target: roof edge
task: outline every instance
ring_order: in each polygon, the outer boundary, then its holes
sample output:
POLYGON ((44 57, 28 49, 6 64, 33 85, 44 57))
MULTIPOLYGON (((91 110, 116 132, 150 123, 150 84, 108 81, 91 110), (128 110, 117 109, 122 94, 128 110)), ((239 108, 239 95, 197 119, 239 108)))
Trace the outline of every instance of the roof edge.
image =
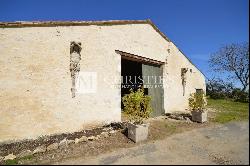
POLYGON ((133 54, 126 52, 118 50, 115 50, 116 53, 121 55, 124 58, 129 60, 133 60, 139 62, 151 64, 156 65, 163 65, 166 63, 161 61, 160 61, 145 57, 139 55, 133 54))
POLYGON ((11 28, 30 27, 42 27, 59 26, 75 26, 99 25, 113 25, 132 24, 143 24, 148 23, 148 20, 105 20, 101 21, 25 21, 7 22, 0 22, 0 28, 11 28))
POLYGON ((153 22, 149 19, 147 19, 147 22, 161 35, 165 40, 174 44, 175 46, 181 53, 194 67, 206 78, 206 75, 193 63, 187 55, 185 55, 183 51, 177 47, 175 43, 170 40, 166 35, 159 30, 153 22))
POLYGON ((189 57, 184 54, 182 50, 181 50, 172 42, 176 47, 185 57, 199 72, 206 78, 207 78, 205 74, 191 61, 189 57))

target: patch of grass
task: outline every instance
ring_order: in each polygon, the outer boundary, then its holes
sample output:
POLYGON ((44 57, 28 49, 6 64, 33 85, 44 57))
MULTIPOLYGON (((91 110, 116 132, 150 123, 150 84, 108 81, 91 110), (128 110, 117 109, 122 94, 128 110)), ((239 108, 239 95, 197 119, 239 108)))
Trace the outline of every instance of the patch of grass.
POLYGON ((165 137, 173 134, 177 132, 177 125, 179 124, 176 124, 169 122, 165 120, 153 120, 155 121, 151 121, 149 127, 149 139, 152 140, 156 140, 165 138, 165 137))
POLYGON ((18 164, 18 160, 16 159, 12 159, 14 160, 7 160, 5 161, 5 165, 17 165, 18 164))
POLYGON ((237 121, 248 120, 249 118, 249 103, 244 103, 236 102, 228 100, 224 100, 220 99, 216 100, 212 99, 208 99, 208 103, 207 107, 212 108, 216 110, 216 115, 214 120, 213 120, 214 122, 225 123, 231 121, 237 121))
POLYGON ((24 157, 23 157, 18 160, 31 160, 33 157, 33 155, 29 155, 24 157))
POLYGON ((165 124, 165 128, 171 133, 172 133, 176 131, 176 125, 172 124, 165 124))
POLYGON ((5 165, 17 165, 18 163, 18 161, 25 160, 31 160, 33 157, 33 155, 29 155, 18 159, 8 160, 5 161, 5 165))

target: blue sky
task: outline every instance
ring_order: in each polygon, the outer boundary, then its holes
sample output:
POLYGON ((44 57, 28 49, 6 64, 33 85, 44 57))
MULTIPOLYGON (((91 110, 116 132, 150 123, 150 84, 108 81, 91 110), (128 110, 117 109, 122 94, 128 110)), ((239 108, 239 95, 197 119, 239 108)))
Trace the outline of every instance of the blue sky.
POLYGON ((180 48, 207 77, 211 77, 212 73, 209 68, 207 61, 210 54, 214 52, 220 47, 225 44, 232 43, 241 43, 249 40, 249 14, 249 4, 248 0, 80 0, 40 0, 0 0, 0 21, 21 21, 44 20, 120 20, 132 20, 151 19, 158 27, 166 35, 180 48))

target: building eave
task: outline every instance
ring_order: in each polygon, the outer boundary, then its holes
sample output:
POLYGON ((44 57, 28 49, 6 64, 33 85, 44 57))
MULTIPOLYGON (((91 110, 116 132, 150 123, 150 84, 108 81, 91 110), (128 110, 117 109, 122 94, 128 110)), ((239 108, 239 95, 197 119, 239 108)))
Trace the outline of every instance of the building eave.
POLYGON ((108 25, 114 25, 133 24, 145 24, 149 22, 146 20, 106 20, 103 21, 25 21, 7 22, 0 22, 0 28, 12 28, 31 27, 42 27, 61 26, 80 26, 97 25, 103 26, 108 25))
POLYGON ((118 50, 115 50, 116 53, 121 55, 122 58, 125 59, 134 61, 142 63, 150 64, 155 65, 163 65, 166 63, 161 61, 160 61, 144 57, 140 55, 137 55, 133 54, 118 50))

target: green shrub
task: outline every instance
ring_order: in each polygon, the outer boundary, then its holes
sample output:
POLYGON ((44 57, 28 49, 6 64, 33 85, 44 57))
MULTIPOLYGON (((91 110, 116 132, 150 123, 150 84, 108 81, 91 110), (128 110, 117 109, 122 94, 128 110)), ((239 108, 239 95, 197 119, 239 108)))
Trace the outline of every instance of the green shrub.
POLYGON ((229 82, 226 82, 221 79, 210 79, 212 80, 208 80, 206 84, 206 93, 210 98, 215 99, 224 99, 231 98, 231 93, 234 88, 233 84, 229 82))
POLYGON ((124 107, 123 111, 127 114, 130 121, 131 122, 135 124, 142 124, 145 119, 149 118, 149 116, 153 110, 150 103, 151 103, 151 97, 147 95, 144 95, 144 89, 139 89, 136 91, 135 92, 131 89, 129 94, 126 94, 123 98, 122 96, 122 101, 124 105, 124 107))
POLYGON ((239 89, 234 89, 232 92, 232 97, 234 101, 239 102, 249 102, 249 93, 247 92, 242 91, 239 89))
POLYGON ((208 94, 210 98, 215 99, 226 99, 227 97, 225 93, 221 92, 209 92, 208 94))
POLYGON ((241 89, 234 87, 233 83, 222 81, 224 80, 218 79, 210 79, 206 84, 206 94, 212 99, 227 99, 232 100, 238 102, 242 102, 244 103, 249 102, 249 91, 244 91, 241 89))
POLYGON ((207 102, 206 103, 206 99, 204 93, 205 92, 200 92, 198 93, 193 93, 190 95, 189 102, 189 106, 191 110, 196 111, 203 111, 207 102))

